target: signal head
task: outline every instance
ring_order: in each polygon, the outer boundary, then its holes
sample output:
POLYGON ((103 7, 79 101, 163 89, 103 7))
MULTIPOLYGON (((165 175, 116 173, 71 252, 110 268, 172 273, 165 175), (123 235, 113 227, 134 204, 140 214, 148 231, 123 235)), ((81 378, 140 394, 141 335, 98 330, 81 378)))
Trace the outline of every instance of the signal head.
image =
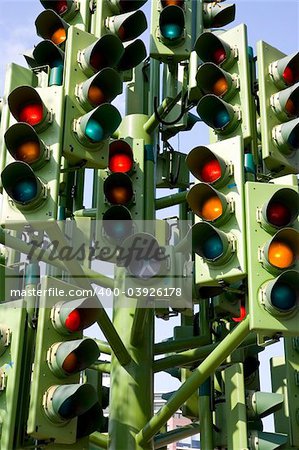
POLYGON ((186 158, 186 162, 188 167, 191 172, 196 178, 202 182, 211 184, 217 188, 222 186, 226 184, 229 178, 229 167, 227 163, 220 157, 211 151, 208 147, 202 146, 197 147, 193 148, 186 158))
POLYGON ((161 39, 168 44, 176 45, 178 42, 184 38, 185 21, 185 17, 183 9, 176 4, 174 5, 170 5, 163 8, 160 14, 159 19, 159 27, 161 35, 161 39))
POLYGON ((37 35, 44 39, 48 39, 58 46, 63 45, 67 38, 67 31, 70 25, 62 19, 55 11, 48 9, 39 14, 35 22, 36 29, 37 35))
POLYGON ((298 193, 294 190, 289 188, 282 188, 275 192, 272 196, 269 201, 264 204, 262 208, 261 220, 261 224, 263 228, 267 231, 273 232, 280 228, 286 227, 292 225, 298 216, 299 210, 299 197, 298 193))
POLYGON ((204 62, 211 62, 226 69, 228 69, 232 64, 234 60, 235 56, 232 51, 229 45, 214 34, 210 32, 203 32, 198 38, 195 44, 194 48, 196 52, 200 59, 204 62))
POLYGON ((111 172, 127 173, 131 172, 134 164, 133 153, 131 146, 127 142, 123 140, 114 140, 109 146, 109 158, 108 167, 111 172))

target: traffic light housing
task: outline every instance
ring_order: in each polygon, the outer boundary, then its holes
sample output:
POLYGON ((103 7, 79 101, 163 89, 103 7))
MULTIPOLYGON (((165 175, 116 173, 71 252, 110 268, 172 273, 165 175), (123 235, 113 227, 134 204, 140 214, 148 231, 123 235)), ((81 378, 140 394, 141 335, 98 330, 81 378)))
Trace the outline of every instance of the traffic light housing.
POLYGON ((51 9, 70 25, 74 25, 78 28, 88 31, 90 26, 91 5, 87 2, 79 2, 75 0, 40 0, 40 2, 46 10, 51 9))
POLYGON ((37 35, 46 40, 50 40, 56 45, 64 49, 66 41, 68 36, 68 32, 69 24, 58 14, 53 10, 51 9, 47 9, 39 14, 35 21, 36 31, 37 35))
POLYGON ((0 441, 1 450, 13 449, 19 414, 18 407, 19 403, 18 399, 21 394, 20 389, 20 384, 22 373, 24 352, 23 351, 26 322, 26 309, 22 301, 10 302, 0 305, 1 322, 0 329, 0 393, 1 432, 0 441))
POLYGON ((299 172, 298 150, 299 144, 299 52, 288 56, 263 41, 258 41, 257 46, 258 78, 259 84, 260 122, 260 126, 262 149, 262 158, 268 170, 274 174, 285 175, 299 172))
POLYGON ((197 112, 200 117, 212 130, 212 141, 226 139, 235 135, 242 135, 245 145, 251 140, 254 132, 251 117, 251 84, 248 55, 247 32, 246 25, 242 24, 219 35, 209 32, 204 32, 198 38, 195 44, 195 51, 203 63, 199 68, 196 75, 197 86, 202 95, 197 106, 197 112))
POLYGON ((41 285, 42 294, 39 307, 34 366, 33 366, 27 433, 33 438, 43 440, 50 439, 57 444, 74 444, 80 438, 85 436, 81 422, 86 420, 86 430, 92 428, 96 431, 100 418, 96 414, 92 417, 93 427, 90 423, 91 418, 89 412, 97 408, 98 400, 97 393, 89 383, 80 384, 80 372, 96 361, 99 355, 98 347, 94 340, 82 337, 82 332, 97 320, 97 301, 94 297, 82 298, 74 297, 79 288, 50 277, 43 277, 41 285), (58 290, 64 293, 62 301, 54 303, 58 298, 47 294, 58 290), (80 429, 76 428, 80 420, 80 429))
POLYGON ((299 198, 296 177, 286 177, 279 180, 286 183, 282 184, 248 182, 245 187, 246 195, 246 205, 248 272, 248 305, 251 329, 257 331, 262 338, 271 338, 277 335, 298 335, 299 293, 299 280, 298 263, 299 241, 298 222, 299 198))
POLYGON ((99 172, 99 203, 97 211, 98 229, 97 234, 100 240, 106 240, 111 244, 118 244, 134 232, 138 222, 144 219, 144 197, 145 193, 144 178, 144 139, 128 138, 112 140, 109 145, 107 169, 99 172))
POLYGON ((220 287, 224 284, 230 284, 240 280, 246 276, 246 264, 244 196, 244 163, 242 138, 237 136, 211 145, 194 147, 188 155, 186 161, 190 171, 199 182, 194 185, 187 194, 187 203, 196 216, 195 223, 189 232, 192 240, 192 247, 195 254, 195 282, 198 288, 209 287, 220 287))
POLYGON ((127 1, 119 0, 109 0, 105 2, 97 1, 92 27, 92 31, 97 37, 101 37, 107 34, 113 34, 119 37, 121 41, 126 42, 131 41, 139 37, 147 28, 147 22, 145 14, 139 10, 148 0, 127 1))
POLYGON ((4 135, 4 140, 7 151, 6 166, 1 174, 2 185, 5 191, 1 223, 6 224, 20 221, 33 220, 48 220, 57 218, 57 206, 59 190, 60 162, 61 156, 62 126, 64 107, 64 95, 62 86, 41 87, 25 86, 18 86, 8 94, 8 105, 10 113, 9 126, 4 135))
POLYGON ((235 4, 220 4, 219 2, 203 0, 202 9, 203 7, 203 24, 204 28, 221 28, 235 20, 235 4))
POLYGON ((121 117, 116 107, 109 103, 122 91, 122 79, 114 67, 118 64, 124 52, 123 44, 116 36, 110 35, 97 39, 92 35, 74 27, 70 27, 66 46, 65 79, 64 87, 66 96, 63 153, 70 164, 81 164, 87 167, 100 168, 107 168, 108 158, 108 140, 120 125, 121 117))
POLYGON ((172 61, 177 62, 188 59, 191 51, 191 37, 192 15, 192 0, 152 0, 151 22, 150 53, 152 58, 157 59, 165 63, 172 61))

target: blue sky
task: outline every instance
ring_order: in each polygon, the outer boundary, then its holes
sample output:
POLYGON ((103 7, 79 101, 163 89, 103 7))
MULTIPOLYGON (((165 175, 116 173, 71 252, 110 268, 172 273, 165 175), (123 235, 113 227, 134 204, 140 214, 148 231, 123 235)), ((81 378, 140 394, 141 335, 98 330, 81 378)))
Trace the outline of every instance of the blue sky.
MULTIPOLYGON (((249 44, 255 48, 255 42, 261 39, 273 46, 288 54, 297 51, 299 47, 299 33, 298 29, 299 17, 299 2, 295 0, 288 1, 278 0, 236 0, 236 21, 226 28, 242 23, 246 23, 248 27, 248 36, 249 44)), ((5 74, 5 67, 10 62, 24 64, 23 54, 41 39, 36 35, 34 23, 36 17, 43 9, 38 0, 34 1, 30 0, 15 1, 1 0, 0 8, 0 96, 3 95, 5 74)), ((208 135, 206 126, 199 124, 193 133, 189 133, 185 140, 183 136, 177 142, 177 149, 187 152, 195 145, 208 143, 208 135)), ((163 322, 163 326, 158 327, 158 334, 160 340, 171 335, 170 327, 163 322)), ((175 388, 174 380, 167 376, 167 388, 171 389, 175 388)), ((150 21, 150 0, 143 9, 150 21)), ((281 351, 279 347, 272 346, 267 354, 281 351)), ((158 389, 165 387, 165 378, 158 385, 158 389)), ((263 369, 265 373, 267 363, 266 358, 263 357, 263 369)), ((268 390, 269 386, 265 376, 264 388, 268 390)))

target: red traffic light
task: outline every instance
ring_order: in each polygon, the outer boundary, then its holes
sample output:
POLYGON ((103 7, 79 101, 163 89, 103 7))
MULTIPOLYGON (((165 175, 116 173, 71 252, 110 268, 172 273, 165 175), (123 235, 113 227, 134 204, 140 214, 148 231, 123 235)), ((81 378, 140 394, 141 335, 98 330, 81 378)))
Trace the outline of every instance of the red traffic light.
POLYGON ((71 311, 69 315, 66 317, 65 321, 65 325, 68 330, 72 332, 73 332, 77 331, 81 329, 81 321, 80 310, 76 309, 72 311, 71 311))
POLYGON ((130 145, 126 141, 122 140, 116 140, 111 143, 109 147, 109 161, 108 166, 110 171, 113 172, 127 173, 131 171, 133 167, 134 162, 132 149, 130 145))
POLYGON ((41 103, 30 103, 28 104, 22 105, 19 110, 19 121, 28 123, 28 124, 33 126, 38 124, 42 121, 43 117, 43 107, 41 103))

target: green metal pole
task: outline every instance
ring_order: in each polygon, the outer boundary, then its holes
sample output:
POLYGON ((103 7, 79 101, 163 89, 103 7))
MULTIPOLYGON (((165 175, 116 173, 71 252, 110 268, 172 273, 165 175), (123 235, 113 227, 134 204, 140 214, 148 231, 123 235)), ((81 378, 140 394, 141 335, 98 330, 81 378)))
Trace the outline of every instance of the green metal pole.
POLYGON ((200 386, 199 391, 199 399, 198 403, 199 409, 200 433, 200 437, 201 447, 206 450, 214 450, 213 439, 213 425, 211 405, 211 394, 210 377, 200 386))
POLYGON ((199 367, 194 370, 192 374, 173 395, 167 402, 138 434, 137 437, 137 443, 142 446, 151 440, 153 437, 179 408, 192 394, 219 366, 240 344, 250 332, 249 325, 249 315, 239 325, 235 327, 231 333, 225 337, 207 358, 203 361, 199 367))
POLYGON ((103 449, 108 449, 108 445, 109 437, 98 432, 93 432, 89 437, 89 442, 96 445, 100 447, 100 450, 103 449))
POLYGON ((157 355, 183 351, 187 349, 191 349, 200 347, 204 345, 208 344, 209 341, 206 336, 191 336, 187 338, 156 343, 154 346, 154 354, 157 355))
POLYGON ((111 371, 111 364, 112 363, 108 362, 97 361, 96 363, 91 365, 90 368, 95 370, 99 372, 106 373, 110 373, 111 371))
MULTIPOLYGON (((172 443, 189 437, 195 435, 199 433, 199 424, 197 423, 193 423, 191 424, 174 430, 170 430, 170 431, 159 435, 155 437, 154 442, 154 448, 155 450, 172 443)), ((202 449, 206 448, 202 446, 202 449)))
MULTIPOLYGON (((187 364, 191 364, 204 359, 218 347, 221 343, 214 343, 203 347, 188 351, 182 352, 176 355, 171 355, 161 359, 154 361, 153 365, 154 373, 167 370, 176 367, 183 366, 187 364)), ((256 339, 251 333, 244 341, 239 347, 246 347, 251 345, 255 345, 256 339)))
MULTIPOLYGON (((136 312, 137 301, 132 299, 132 308, 126 308, 122 307, 123 294, 114 298, 114 304, 113 323, 131 357, 131 363, 126 366, 121 366, 117 358, 112 354, 111 367, 110 386, 109 437, 109 450, 127 449, 134 450, 152 450, 152 443, 145 443, 144 447, 136 444, 135 437, 138 432, 144 427, 152 415, 152 400, 153 396, 152 387, 153 383, 152 368, 153 340, 153 314, 148 314, 145 325, 146 329, 142 334, 137 346, 132 345, 131 332, 136 312)), ((116 281, 115 286, 119 287, 123 286, 124 278, 123 269, 118 269, 116 275, 116 281)))
POLYGON ((181 204, 185 204, 186 200, 187 191, 182 191, 171 195, 159 198, 155 200, 155 209, 158 210, 170 207, 176 205, 181 204))

